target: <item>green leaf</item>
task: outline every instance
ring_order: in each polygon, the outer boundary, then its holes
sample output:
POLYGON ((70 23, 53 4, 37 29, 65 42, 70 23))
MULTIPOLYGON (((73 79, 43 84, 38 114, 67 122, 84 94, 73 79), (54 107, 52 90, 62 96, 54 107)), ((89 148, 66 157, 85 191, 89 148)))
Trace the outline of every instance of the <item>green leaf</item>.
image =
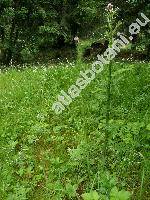
POLYGON ((91 191, 90 193, 86 193, 82 195, 83 199, 86 200, 99 200, 100 197, 96 191, 91 191))
POLYGON ((126 200, 130 199, 130 192, 124 190, 118 191, 117 187, 113 187, 115 188, 112 188, 110 195, 110 200, 126 200))
POLYGON ((72 197, 76 197, 76 195, 77 185, 71 185, 71 183, 67 183, 66 188, 66 194, 71 198, 72 197))
POLYGON ((148 130, 150 130, 150 124, 148 124, 146 128, 148 130))

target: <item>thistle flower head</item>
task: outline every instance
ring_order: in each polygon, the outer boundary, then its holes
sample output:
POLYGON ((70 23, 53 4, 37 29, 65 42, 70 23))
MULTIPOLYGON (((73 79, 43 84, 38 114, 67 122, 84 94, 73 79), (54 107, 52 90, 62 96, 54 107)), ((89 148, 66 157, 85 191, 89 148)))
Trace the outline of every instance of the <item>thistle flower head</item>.
POLYGON ((113 10, 113 6, 110 2, 107 6, 106 10, 109 12, 112 12, 113 10))
POLYGON ((76 43, 79 43, 79 38, 80 37, 76 36, 75 35, 74 40, 76 43))

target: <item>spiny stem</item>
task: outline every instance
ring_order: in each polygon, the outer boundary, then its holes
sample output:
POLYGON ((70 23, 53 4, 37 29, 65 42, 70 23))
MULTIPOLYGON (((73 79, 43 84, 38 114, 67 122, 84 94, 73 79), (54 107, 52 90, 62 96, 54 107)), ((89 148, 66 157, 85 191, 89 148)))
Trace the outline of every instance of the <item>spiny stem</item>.
POLYGON ((109 123, 111 111, 111 90, 112 74, 112 63, 110 63, 108 67, 108 78, 107 93, 107 101, 106 116, 106 122, 105 137, 105 145, 104 154, 105 160, 105 164, 107 167, 107 163, 108 149, 108 145, 109 133, 108 129, 109 127, 109 123))

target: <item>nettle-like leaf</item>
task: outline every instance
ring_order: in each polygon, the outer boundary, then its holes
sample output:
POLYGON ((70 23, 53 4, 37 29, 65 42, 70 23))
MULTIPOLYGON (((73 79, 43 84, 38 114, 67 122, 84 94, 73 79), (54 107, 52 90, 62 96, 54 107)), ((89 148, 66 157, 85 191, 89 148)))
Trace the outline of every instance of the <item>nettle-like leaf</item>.
POLYGON ((86 200, 99 200, 100 198, 100 197, 96 191, 91 191, 90 193, 86 193, 82 195, 83 199, 86 200))
POLYGON ((148 124, 146 128, 146 129, 150 131, 150 124, 148 124))
POLYGON ((76 197, 76 195, 77 185, 72 185, 71 183, 67 183, 66 186, 66 194, 71 198, 72 197, 76 197))
POLYGON ((129 200, 130 198, 130 194, 131 196, 130 192, 124 190, 118 191, 117 187, 113 187, 115 188, 112 188, 110 195, 110 200, 129 200))

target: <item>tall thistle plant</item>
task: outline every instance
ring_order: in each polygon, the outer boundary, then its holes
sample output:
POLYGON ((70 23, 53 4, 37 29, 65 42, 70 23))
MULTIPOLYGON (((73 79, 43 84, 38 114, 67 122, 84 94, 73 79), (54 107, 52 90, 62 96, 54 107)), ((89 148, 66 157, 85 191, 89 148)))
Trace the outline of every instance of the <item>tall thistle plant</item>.
MULTIPOLYGON (((121 25, 121 21, 120 20, 117 24, 116 22, 117 10, 119 9, 114 9, 113 5, 110 2, 107 6, 106 11, 107 27, 106 26, 107 31, 106 32, 106 36, 109 41, 109 46, 111 49, 114 39, 114 37, 117 33, 117 31, 120 25, 121 25)), ((109 65, 108 66, 108 75, 107 92, 107 100, 106 117, 106 125, 105 142, 105 146, 104 155, 106 162, 105 162, 107 165, 107 151, 108 147, 109 133, 108 128, 109 130, 109 124, 111 112, 111 94, 112 76, 112 71, 113 61, 110 61, 109 65)))

